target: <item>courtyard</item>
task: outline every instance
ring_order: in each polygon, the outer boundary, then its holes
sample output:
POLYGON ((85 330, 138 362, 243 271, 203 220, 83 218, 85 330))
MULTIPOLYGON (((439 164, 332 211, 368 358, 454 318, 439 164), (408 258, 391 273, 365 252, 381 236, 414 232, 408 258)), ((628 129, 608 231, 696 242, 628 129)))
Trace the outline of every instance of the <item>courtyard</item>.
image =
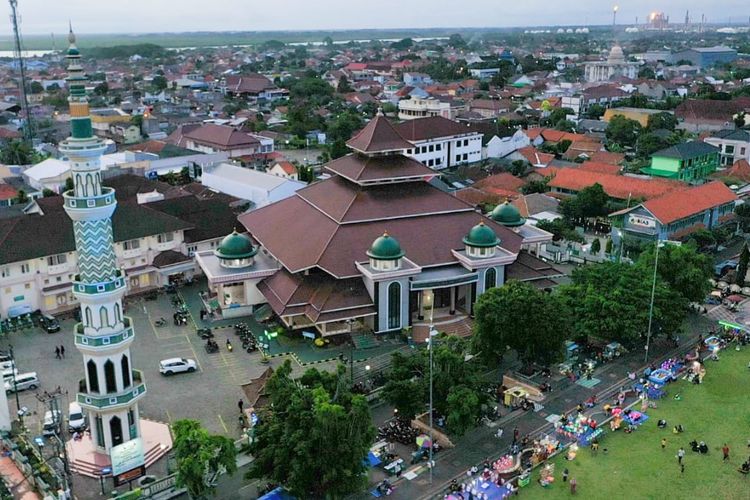
POLYGON ((707 498, 746 499, 750 493, 748 477, 736 471, 750 454, 748 420, 750 405, 745 388, 749 382, 750 348, 745 347, 740 351, 728 350, 720 352, 721 361, 706 361, 707 375, 703 385, 693 385, 683 380, 667 385, 668 395, 658 402, 658 408, 648 410, 649 420, 629 436, 621 431, 609 432, 601 439, 600 450, 596 455, 583 447, 573 461, 566 461, 561 455, 553 461, 555 468, 555 483, 545 488, 538 484, 539 468, 533 471, 531 484, 521 490, 521 496, 537 499, 567 498, 571 496, 569 483, 562 483, 562 472, 566 467, 577 482, 577 497, 597 499, 606 496, 645 499, 672 498, 707 498), (692 440, 705 441, 709 447, 709 453, 704 455, 691 451, 689 444, 692 440), (687 451, 684 459, 685 469, 682 474, 676 456, 680 446, 687 451), (730 449, 730 461, 723 463, 721 449, 726 442, 730 449), (681 434, 672 434, 673 425, 684 426, 685 432, 681 434), (668 421, 665 429, 658 428, 657 423, 661 419, 668 421), (668 441, 663 451, 660 444, 662 437, 668 441), (680 394, 681 400, 674 400, 674 394, 680 394))

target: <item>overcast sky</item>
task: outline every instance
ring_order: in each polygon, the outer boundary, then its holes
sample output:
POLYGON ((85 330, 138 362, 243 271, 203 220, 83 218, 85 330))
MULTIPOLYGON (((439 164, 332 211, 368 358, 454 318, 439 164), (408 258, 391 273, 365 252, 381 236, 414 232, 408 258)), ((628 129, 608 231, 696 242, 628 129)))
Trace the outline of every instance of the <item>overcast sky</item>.
MULTIPOLYGON (((378 28, 476 27, 607 24, 611 22, 613 2, 598 0, 471 0, 467 1, 451 0, 210 0, 19 0, 19 8, 22 18, 22 33, 30 34, 62 33, 66 31, 68 19, 72 20, 75 31, 82 33, 123 33, 146 32, 290 30, 312 30, 378 28)), ((620 0, 618 24, 633 23, 636 17, 642 22, 652 10, 661 10, 671 16, 672 21, 684 20, 686 8, 697 21, 703 12, 712 21, 727 22, 731 15, 733 22, 747 21, 750 14, 750 0, 620 0)), ((10 24, 7 17, 1 15, 0 36, 10 34, 10 24)), ((7 1, 2 1, 5 11, 10 11, 7 1)))

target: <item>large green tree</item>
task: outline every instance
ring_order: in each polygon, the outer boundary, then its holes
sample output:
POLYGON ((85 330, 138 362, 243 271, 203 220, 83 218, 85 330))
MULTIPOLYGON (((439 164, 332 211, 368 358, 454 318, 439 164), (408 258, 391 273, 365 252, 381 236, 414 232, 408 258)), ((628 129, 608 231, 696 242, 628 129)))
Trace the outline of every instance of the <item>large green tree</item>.
POLYGON ((177 464, 177 481, 187 489, 191 497, 198 499, 214 494, 217 476, 226 473, 232 475, 236 470, 236 449, 232 440, 224 436, 210 435, 197 420, 184 419, 172 423, 173 441, 173 449, 177 464))
POLYGON ((29 165, 34 159, 34 152, 30 146, 26 142, 19 140, 11 140, 4 145, 0 150, 0 163, 15 165, 29 165))
MULTIPOLYGON (((657 271, 660 277, 675 291, 682 295, 688 301, 702 303, 711 288, 709 280, 713 274, 712 262, 710 256, 698 252, 694 241, 683 245, 663 244, 659 250, 657 271)), ((655 260, 655 245, 650 245, 640 255, 637 264, 652 273, 655 260)))
POLYGON ((605 131, 606 138, 611 143, 619 144, 621 146, 634 146, 638 137, 641 132, 642 128, 639 122, 627 118, 621 115, 615 115, 610 121, 605 131))
POLYGON ((573 197, 567 198, 560 203, 560 210, 564 217, 570 222, 579 221, 589 218, 603 217, 609 215, 609 198, 600 183, 596 183, 581 190, 578 194, 573 197))
MULTIPOLYGON (((647 334, 653 275, 653 268, 625 263, 605 262, 600 264, 586 266, 573 271, 571 284, 561 286, 558 290, 571 315, 572 325, 575 338, 584 339, 590 335, 603 340, 616 341, 631 347, 637 345, 647 334)), ((653 314, 653 335, 672 333, 679 328, 686 314, 687 300, 679 293, 671 288, 661 277, 657 276, 653 314)))
POLYGON ((648 121, 648 129, 650 130, 665 129, 670 131, 674 131, 676 127, 677 123, 677 119, 673 113, 661 112, 649 116, 648 121))
POLYGON ((283 485, 297 498, 341 498, 360 491, 367 485, 365 459, 376 434, 365 397, 350 393, 345 367, 340 366, 336 374, 327 374, 310 369, 299 382, 291 377, 291 363, 287 360, 269 379, 267 388, 272 403, 260 413, 255 435, 250 451, 255 458, 246 477, 269 479, 283 485))
POLYGON ((745 278, 748 270, 748 265, 750 262, 750 251, 746 242, 743 246, 739 259, 736 275, 736 280, 735 282, 737 285, 744 286, 745 282, 745 278))

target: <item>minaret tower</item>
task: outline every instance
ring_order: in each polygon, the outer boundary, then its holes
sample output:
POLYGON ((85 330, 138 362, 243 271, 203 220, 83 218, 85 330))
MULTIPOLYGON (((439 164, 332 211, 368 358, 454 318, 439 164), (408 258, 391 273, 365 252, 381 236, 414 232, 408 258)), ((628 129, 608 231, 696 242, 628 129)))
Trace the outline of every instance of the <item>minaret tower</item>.
POLYGON ((105 148, 103 142, 93 134, 85 88, 86 78, 80 60, 80 54, 75 44, 75 37, 71 27, 67 54, 69 102, 72 135, 62 143, 59 149, 69 160, 74 189, 64 193, 64 208, 73 222, 79 273, 73 281, 73 291, 80 303, 82 322, 75 326, 75 345, 83 356, 85 378, 80 381, 77 401, 88 413, 93 443, 99 452, 108 453, 111 447, 141 436, 137 402, 146 394, 146 388, 141 373, 132 369, 132 357, 129 349, 134 337, 132 321, 123 315, 122 299, 126 291, 126 280, 123 271, 118 269, 114 250, 111 218, 117 205, 114 189, 101 186, 100 160, 105 148))

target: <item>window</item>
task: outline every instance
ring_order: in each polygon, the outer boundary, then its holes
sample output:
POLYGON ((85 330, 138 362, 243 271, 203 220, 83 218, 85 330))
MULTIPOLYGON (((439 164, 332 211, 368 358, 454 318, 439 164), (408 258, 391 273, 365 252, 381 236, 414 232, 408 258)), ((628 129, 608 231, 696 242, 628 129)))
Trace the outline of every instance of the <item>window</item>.
POLYGON ((138 249, 140 246, 140 240, 136 239, 132 239, 134 240, 129 240, 122 243, 122 246, 124 250, 131 250, 138 249))
POLYGON ((187 248, 188 252, 188 256, 189 256, 193 257, 197 250, 197 246, 188 246, 187 248))
POLYGON ((463 142, 463 146, 468 146, 469 142, 468 139, 465 139, 463 142))
POLYGON ((47 263, 49 266, 53 266, 63 264, 67 262, 67 258, 66 254, 57 254, 59 255, 55 255, 47 257, 47 263))
POLYGON ((442 144, 436 144, 435 146, 435 150, 437 151, 441 151, 442 149, 442 144))
POLYGON ((455 161, 458 162, 462 161, 461 160, 461 155, 459 154, 458 153, 455 157, 455 161))
POLYGON ((28 283, 27 282, 24 286, 27 290, 31 288, 31 285, 28 283))
POLYGON ((95 418, 96 430, 96 434, 97 446, 101 447, 105 447, 104 439, 103 424, 101 416, 97 415, 95 418))
POLYGON ((400 319, 401 301, 401 285, 397 282, 392 282, 388 287, 388 328, 391 329, 399 328, 401 325, 400 319))
POLYGON ((22 274, 26 274, 29 273, 30 269, 30 268, 29 264, 22 264, 21 267, 21 272, 22 274))
POLYGON ((734 148, 736 148, 732 145, 725 145, 725 153, 728 154, 733 154, 734 152, 734 148))
POLYGON ((740 155, 744 156, 746 153, 746 149, 745 147, 741 147, 740 150, 740 155))
POLYGON ((429 148, 429 152, 434 152, 434 145, 430 145, 429 148))
POLYGON ((116 381, 115 370, 114 365, 111 360, 107 360, 104 365, 104 369, 106 389, 106 393, 113 393, 117 392, 117 386, 116 381))
POLYGON ((488 268, 485 274, 485 291, 496 286, 496 278, 497 274, 495 268, 488 268))
POLYGON ((464 160, 462 161, 467 161, 468 159, 468 154, 464 153, 462 159, 464 160))
POLYGON ((174 233, 171 232, 169 233, 158 234, 157 239, 158 243, 165 243, 170 242, 174 240, 174 233))
POLYGON ((7 266, 3 266, 5 267, 0 268, 0 277, 1 277, 5 278, 10 276, 10 268, 7 266))
POLYGON ((131 383, 131 375, 129 365, 129 361, 127 355, 123 355, 121 359, 121 367, 123 383, 124 387, 129 387, 131 383))
POLYGON ((89 388, 92 393, 99 393, 98 374, 96 365, 94 361, 90 359, 86 365, 88 378, 89 388))

